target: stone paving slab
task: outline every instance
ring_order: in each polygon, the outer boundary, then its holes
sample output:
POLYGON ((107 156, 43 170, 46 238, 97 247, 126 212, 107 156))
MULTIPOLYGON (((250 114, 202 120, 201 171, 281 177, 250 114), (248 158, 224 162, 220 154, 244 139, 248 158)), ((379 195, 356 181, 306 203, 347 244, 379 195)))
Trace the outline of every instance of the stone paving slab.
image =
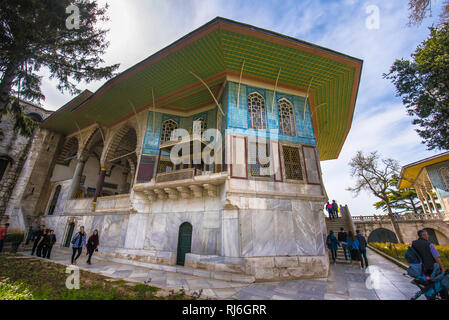
MULTIPOLYGON (((78 261, 78 266, 82 269, 117 279, 143 283, 150 280, 149 285, 179 290, 184 289, 187 293, 198 292, 202 289, 202 297, 219 299, 260 300, 376 300, 409 300, 419 289, 410 283, 410 279, 403 276, 405 271, 396 265, 368 249, 368 256, 371 274, 361 270, 359 266, 342 264, 330 265, 329 278, 280 281, 276 282, 246 283, 226 281, 167 271, 150 269, 146 267, 103 260, 93 257, 92 265, 86 265, 84 255, 78 261), (371 276, 374 280, 374 288, 368 288, 367 283, 371 276)), ((52 261, 64 265, 70 265, 71 252, 66 249, 55 249, 52 253, 52 261)), ((30 257, 27 252, 24 257, 30 257)), ((24 259, 24 264, 28 260, 24 259)))

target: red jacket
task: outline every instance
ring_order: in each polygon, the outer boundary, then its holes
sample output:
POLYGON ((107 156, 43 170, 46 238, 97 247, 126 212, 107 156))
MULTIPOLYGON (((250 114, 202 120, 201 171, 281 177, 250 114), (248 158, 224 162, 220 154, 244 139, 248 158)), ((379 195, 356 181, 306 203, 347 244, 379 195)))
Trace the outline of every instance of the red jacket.
POLYGON ((7 233, 7 228, 5 227, 1 227, 0 230, 0 240, 4 240, 5 237, 7 233))

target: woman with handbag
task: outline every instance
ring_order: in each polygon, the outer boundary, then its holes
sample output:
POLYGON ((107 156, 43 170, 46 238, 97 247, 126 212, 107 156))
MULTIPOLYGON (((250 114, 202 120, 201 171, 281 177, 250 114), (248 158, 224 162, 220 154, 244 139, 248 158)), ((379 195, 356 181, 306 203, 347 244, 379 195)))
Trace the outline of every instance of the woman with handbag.
POLYGON ((87 242, 86 249, 87 247, 87 253, 88 257, 87 264, 91 265, 91 258, 94 252, 99 250, 97 248, 99 244, 99 238, 98 231, 96 228, 93 233, 89 238, 87 242))
POLYGON ((86 240, 87 236, 84 230, 84 226, 81 226, 79 232, 73 237, 72 242, 72 249, 73 251, 71 259, 71 263, 72 265, 76 265, 76 261, 82 253, 82 249, 86 243, 86 240))

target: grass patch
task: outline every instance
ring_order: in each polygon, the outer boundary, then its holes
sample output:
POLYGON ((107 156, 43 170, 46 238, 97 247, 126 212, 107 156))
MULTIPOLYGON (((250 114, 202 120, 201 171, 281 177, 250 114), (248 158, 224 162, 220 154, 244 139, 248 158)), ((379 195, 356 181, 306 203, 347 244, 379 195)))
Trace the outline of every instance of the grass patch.
MULTIPOLYGON (((406 252, 410 245, 406 244, 382 243, 370 243, 370 245, 376 248, 392 257, 397 259, 402 262, 409 265, 404 256, 406 252)), ((449 268, 449 246, 445 245, 436 245, 435 247, 438 251, 440 253, 440 257, 445 268, 449 268)))
POLYGON ((58 264, 35 258, 11 254, 4 254, 0 256, 0 300, 180 300, 189 300, 193 298, 185 294, 183 290, 176 292, 172 290, 169 291, 145 284, 137 284, 119 280, 111 281, 111 278, 82 270, 80 270, 80 290, 68 290, 65 285, 68 274, 65 273, 66 267, 58 264))

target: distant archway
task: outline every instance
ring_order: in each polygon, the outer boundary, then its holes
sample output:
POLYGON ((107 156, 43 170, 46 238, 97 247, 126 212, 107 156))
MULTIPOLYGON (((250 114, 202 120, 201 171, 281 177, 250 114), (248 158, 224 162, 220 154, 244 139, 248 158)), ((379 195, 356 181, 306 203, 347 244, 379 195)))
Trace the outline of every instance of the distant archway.
POLYGON ((42 123, 43 119, 41 115, 37 113, 33 112, 29 113, 26 115, 29 117, 33 120, 40 123, 41 121, 42 123))
POLYGON ((70 164, 71 160, 75 159, 78 153, 79 143, 78 144, 78 139, 75 137, 71 137, 65 141, 55 163, 67 166, 70 164))
POLYGON ((383 228, 378 228, 371 232, 368 238, 368 242, 372 242, 387 243, 387 242, 392 243, 398 243, 398 240, 395 233, 390 230, 383 228))

